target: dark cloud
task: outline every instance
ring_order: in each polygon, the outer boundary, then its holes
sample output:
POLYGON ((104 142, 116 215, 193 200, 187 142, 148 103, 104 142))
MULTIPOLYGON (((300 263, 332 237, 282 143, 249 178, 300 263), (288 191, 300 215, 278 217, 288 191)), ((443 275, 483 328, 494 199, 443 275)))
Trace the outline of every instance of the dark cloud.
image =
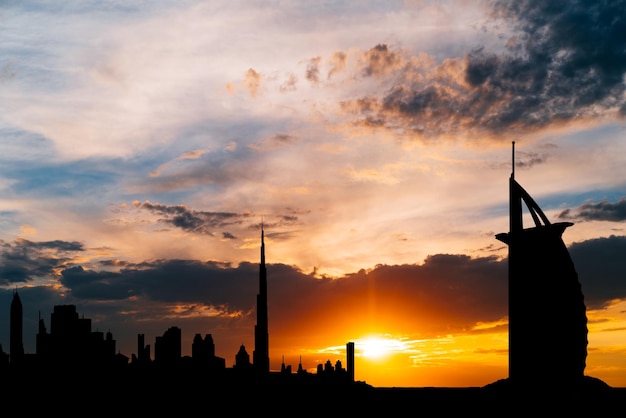
POLYGON ((603 221, 620 222, 626 220, 626 197, 622 197, 616 203, 612 203, 605 200, 598 203, 586 203, 574 209, 566 209, 559 213, 557 217, 560 219, 569 220, 596 221, 603 221))
MULTIPOLYGON (((188 232, 213 236, 216 229, 226 229, 234 225, 252 230, 260 231, 263 223, 266 227, 283 228, 292 227, 300 222, 298 215, 305 214, 309 212, 292 208, 285 208, 286 214, 277 214, 258 222, 261 216, 250 212, 237 213, 233 212, 214 212, 193 210, 184 205, 165 205, 146 201, 142 203, 136 201, 132 205, 142 210, 147 210, 160 216, 159 221, 188 232)), ((281 236, 285 237, 292 236, 293 230, 273 233, 275 237, 281 236)), ((230 231, 221 231, 223 239, 237 239, 230 231)))
POLYGON ((157 214, 163 216, 160 221, 190 232, 204 234, 213 235, 214 229, 242 223, 243 219, 247 218, 251 215, 247 213, 240 214, 229 212, 213 212, 197 211, 191 210, 183 205, 169 205, 156 204, 146 201, 147 202, 135 204, 140 208, 157 214))
MULTIPOLYGON (((323 332, 323 330, 349 328, 352 321, 387 321, 391 332, 417 328, 423 333, 468 332, 478 323, 496 322, 508 316, 507 261, 492 257, 471 258, 464 255, 437 254, 429 257, 420 265, 380 265, 369 271, 364 270, 335 279, 315 277, 285 264, 267 264, 270 315, 276 329, 289 330, 290 334, 323 332)), ((92 272, 76 267, 63 271, 62 283, 74 297, 84 301, 109 299, 113 300, 136 299, 157 309, 158 304, 215 307, 224 313, 242 312, 248 315, 254 312, 258 287, 258 263, 243 263, 237 266, 226 264, 188 260, 162 260, 124 268, 118 273, 92 272)), ((600 308, 613 300, 626 297, 626 283, 622 278, 626 263, 622 255, 626 249, 626 237, 611 237, 572 245, 571 251, 579 276, 588 308, 600 308)), ((159 319, 165 314, 153 314, 159 319)))
POLYGON ((524 97, 527 106, 519 106, 512 100, 509 112, 521 112, 516 119, 525 124, 533 124, 536 113, 551 115, 549 121, 579 117, 584 114, 594 116, 596 112, 603 113, 606 109, 621 106, 624 102, 624 74, 626 70, 626 1, 602 1, 586 0, 545 2, 537 0, 522 1, 496 1, 494 10, 496 15, 510 21, 518 32, 519 52, 511 49, 511 55, 496 57, 480 52, 470 55, 468 65, 468 80, 474 87, 483 83, 472 81, 470 75, 473 69, 488 62, 482 81, 491 89, 498 89, 514 97, 524 97))
POLYGON ((626 236, 611 236, 607 238, 599 238, 572 244, 570 248, 570 254, 576 267, 582 287, 587 308, 601 308, 616 299, 626 298, 626 278, 624 274, 626 270, 626 236))
POLYGON ((521 1, 495 1, 493 18, 507 23, 514 33, 508 41, 504 54, 479 47, 470 52, 464 60, 447 60, 436 66, 428 66, 418 58, 405 59, 385 45, 378 45, 367 53, 362 76, 391 74, 395 84, 383 97, 369 97, 342 103, 343 107, 359 117, 358 124, 386 127, 397 131, 400 127, 423 138, 430 138, 462 132, 495 138, 502 131, 530 131, 588 118, 603 117, 608 113, 626 110, 624 76, 626 72, 626 1, 588 1, 584 0, 548 2, 536 0, 521 1))
POLYGON ((121 267, 129 264, 129 263, 123 260, 119 260, 115 259, 117 260, 103 260, 99 262, 100 265, 106 267, 121 267))
POLYGON ((34 242, 23 239, 19 239, 11 243, 2 242, 0 248, 0 285, 9 285, 13 283, 24 283, 32 281, 35 277, 40 277, 55 276, 55 270, 63 267, 72 260, 75 253, 84 251, 83 244, 76 242, 71 242, 58 240, 42 242, 34 242))
MULTIPOLYGON (((392 311, 399 308, 409 315, 423 311, 438 312, 434 316, 446 318, 463 326, 469 326, 476 322, 500 319, 507 315, 507 263, 494 257, 471 258, 464 255, 439 254, 428 257, 422 265, 380 265, 370 271, 363 270, 337 279, 319 278, 304 273, 294 267, 280 264, 268 264, 270 295, 276 315, 280 317, 292 317, 299 310, 335 312, 344 309, 354 301, 370 299, 374 295, 381 310, 392 311)), ((184 260, 161 260, 125 266, 118 272, 84 270, 81 266, 68 267, 62 272, 60 283, 77 299, 110 300, 141 297, 152 301, 172 303, 197 303, 209 306, 221 306, 230 311, 251 311, 254 307, 258 283, 258 264, 245 263, 235 266, 225 263, 184 260)), ((613 237, 603 239, 596 239, 572 245, 571 252, 588 300, 597 306, 617 298, 626 297, 626 283, 621 277, 626 265, 624 258, 620 256, 626 249, 626 237, 613 237)), ((24 266, 30 276, 41 272, 38 265, 24 266)), ((359 310, 357 303, 353 309, 359 310)))
POLYGON ((22 248, 29 247, 38 251, 50 249, 56 252, 67 252, 84 251, 83 244, 76 242, 71 242, 58 240, 42 242, 33 242, 25 240, 18 240, 17 243, 19 243, 22 248))
POLYGON ((82 299, 111 300, 140 297, 153 301, 172 303, 197 303, 209 306, 227 306, 229 310, 249 310, 253 307, 256 292, 255 288, 258 284, 258 267, 243 263, 236 267, 216 262, 203 262, 191 260, 159 260, 128 266, 115 273, 103 271, 99 272, 86 270, 79 266, 67 269, 62 272, 61 284, 70 291, 73 297, 82 299))
MULTIPOLYGON (((379 318, 401 316, 400 324, 428 317, 428 324, 420 327, 425 331, 438 332, 443 328, 457 331, 471 328, 477 322, 499 320, 507 315, 506 278, 506 264, 493 258, 471 259, 467 256, 449 255, 437 255, 428 258, 423 265, 381 265, 370 271, 362 271, 336 279, 315 277, 287 264, 267 264, 269 302, 274 323, 279 329, 297 327, 298 321, 311 322, 311 318, 319 318, 312 328, 330 326, 326 323, 332 320, 333 326, 340 327, 357 318, 374 314, 379 318), (374 297, 376 301, 375 309, 370 305, 374 297), (342 312, 353 312, 346 317, 342 312)), ((218 307, 223 312, 254 312, 258 287, 259 264, 243 263, 237 266, 212 262, 203 263, 191 260, 162 260, 125 268, 117 273, 88 271, 79 266, 63 270, 61 282, 74 298, 85 301, 143 300, 145 304, 163 303, 166 307, 175 304, 194 306, 218 307)))
POLYGON ((101 271, 102 272, 84 270, 82 266, 75 266, 62 271, 62 277, 60 281, 72 294, 74 297, 82 299, 105 300, 110 300, 121 299, 135 296, 136 292, 132 289, 122 288, 118 285, 120 281, 120 273, 101 271))
POLYGON ((506 263, 491 257, 473 259, 464 255, 439 254, 428 257, 422 265, 380 265, 370 271, 362 271, 344 277, 329 284, 326 298, 333 297, 339 302, 326 308, 339 314, 340 309, 345 309, 347 303, 354 304, 350 309, 369 311, 368 315, 390 319, 396 317, 396 321, 401 324, 412 323, 423 332, 435 332, 468 330, 478 322, 496 321, 507 316, 507 270, 506 263), (350 301, 345 303, 342 308, 341 300, 350 301))
MULTIPOLYGON (((399 265, 379 265, 370 270, 362 270, 336 279, 316 277, 284 264, 268 264, 268 300, 272 333, 304 341, 310 336, 343 332, 354 327, 355 322, 364 326, 385 324, 384 332, 405 334, 415 332, 425 337, 450 333, 479 332, 472 329, 478 323, 495 323, 507 317, 507 261, 492 257, 471 258, 464 255, 438 254, 428 257, 423 264, 399 265)), ((130 340, 123 346, 133 348, 137 333, 147 331, 159 335, 172 325, 183 325, 189 339, 196 332, 235 333, 234 348, 248 335, 253 324, 258 284, 259 264, 253 263, 232 264, 189 260, 157 260, 134 264, 106 263, 107 267, 122 266, 118 272, 88 270, 79 266, 66 266, 60 277, 63 291, 51 286, 36 286, 18 289, 24 305, 25 333, 35 335, 40 312, 51 312, 54 305, 71 303, 99 326, 130 340), (215 314, 205 315, 211 308, 215 314)), ((626 297, 626 281, 622 278, 626 267, 626 237, 613 236, 574 244, 569 249, 581 282, 587 308, 600 309, 611 301, 626 297)), ((24 278, 43 273, 41 266, 34 263, 22 265, 24 278)), ((0 322, 0 342, 8 337, 8 320, 0 322)), ((37 245, 24 244, 26 248, 40 247, 57 248, 53 241, 37 245)), ((0 296, 7 309, 10 305, 10 288, 0 296)), ((60 247, 81 248, 76 244, 61 242, 60 247)), ((47 269, 50 278, 58 277, 47 269)))

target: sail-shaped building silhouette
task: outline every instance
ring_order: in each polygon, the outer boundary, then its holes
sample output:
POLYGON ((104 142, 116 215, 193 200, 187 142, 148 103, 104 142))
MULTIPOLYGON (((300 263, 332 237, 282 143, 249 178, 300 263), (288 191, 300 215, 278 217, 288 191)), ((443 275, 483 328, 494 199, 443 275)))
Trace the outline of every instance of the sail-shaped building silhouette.
POLYGON ((582 381, 586 364, 588 336, 586 310, 583 294, 576 269, 562 238, 565 229, 574 224, 570 222, 551 223, 538 205, 523 187, 516 181, 513 160, 513 169, 509 180, 510 216, 509 232, 497 234, 496 238, 508 245, 509 343, 509 383, 513 385, 570 385, 582 381), (526 229, 523 224, 524 214, 523 203, 535 225, 526 229))

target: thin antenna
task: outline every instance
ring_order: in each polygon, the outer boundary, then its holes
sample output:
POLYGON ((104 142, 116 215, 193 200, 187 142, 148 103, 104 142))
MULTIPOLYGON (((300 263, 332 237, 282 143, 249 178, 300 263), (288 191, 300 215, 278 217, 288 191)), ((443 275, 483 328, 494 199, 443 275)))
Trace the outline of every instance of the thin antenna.
POLYGON ((515 141, 512 141, 512 171, 511 178, 514 179, 515 171, 515 141))

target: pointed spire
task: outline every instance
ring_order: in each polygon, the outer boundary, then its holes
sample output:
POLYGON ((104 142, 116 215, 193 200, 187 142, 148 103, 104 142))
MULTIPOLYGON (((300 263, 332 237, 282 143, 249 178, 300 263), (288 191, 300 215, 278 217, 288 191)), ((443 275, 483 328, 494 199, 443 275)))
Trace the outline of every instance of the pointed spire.
POLYGON ((511 179, 514 179, 515 173, 515 141, 512 141, 512 168, 511 179))
POLYGON ((262 219, 261 230, 262 234, 261 241, 261 263, 264 268, 265 265, 265 250, 264 252, 265 247, 264 242, 264 228, 263 221, 262 219))
POLYGON ((267 274, 265 262, 264 227, 263 220, 261 226, 261 230, 262 234, 261 238, 259 282, 259 292, 257 295, 257 323, 255 326, 255 348, 253 352, 253 362, 260 372, 266 373, 269 372, 270 363, 269 358, 269 343, 268 320, 267 297, 267 274))

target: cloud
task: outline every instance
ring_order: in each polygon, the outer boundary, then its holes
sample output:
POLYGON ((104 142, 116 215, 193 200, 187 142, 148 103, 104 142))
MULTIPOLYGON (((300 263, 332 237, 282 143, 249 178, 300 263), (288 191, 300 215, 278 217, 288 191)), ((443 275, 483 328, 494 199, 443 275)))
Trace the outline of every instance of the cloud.
POLYGON ((226 188, 239 182, 246 181, 253 177, 261 178, 263 174, 252 159, 251 147, 241 147, 240 151, 235 143, 230 143, 217 152, 213 153, 208 152, 195 154, 194 158, 183 158, 179 157, 160 165, 157 169, 150 172, 150 178, 139 176, 129 182, 133 191, 139 191, 143 193, 155 193, 186 190, 190 190, 208 185, 214 185, 220 188, 226 188))
POLYGON ((598 238, 572 244, 569 249, 581 282, 587 308, 600 308, 608 306, 613 300, 626 298, 626 283, 623 272, 626 271, 626 262, 623 256, 626 252, 626 236, 611 236, 606 238, 598 238))
POLYGON ((330 79, 335 75, 343 71, 346 67, 347 54, 342 51, 337 51, 331 56, 330 60, 330 68, 328 72, 327 78, 330 79))
MULTIPOLYGON (((379 44, 364 53, 362 59, 362 68, 361 72, 363 76, 369 77, 370 76, 379 77, 398 71, 404 64, 404 58, 401 53, 393 51, 385 44, 379 44)), ((337 54, 333 55, 336 59, 337 54)))
POLYGON ((212 306, 227 306, 231 310, 250 310, 254 306, 258 274, 258 267, 245 262, 233 268, 230 264, 215 262, 203 262, 192 260, 156 260, 126 266, 117 272, 95 271, 86 270, 79 266, 67 269, 62 272, 61 282, 72 294, 74 298, 97 300, 131 299, 140 297, 154 302, 175 303, 179 304, 194 303, 212 306))
POLYGON ((245 75, 244 79, 244 83, 251 97, 255 97, 257 96, 261 87, 261 74, 255 71, 254 69, 250 68, 245 75))
POLYGON ((577 208, 564 210, 557 215, 558 219, 570 220, 593 221, 598 221, 621 222, 626 220, 626 198, 622 197, 615 204, 605 200, 597 203, 585 203, 577 208))
POLYGON ((74 266, 62 271, 60 283, 72 292, 73 296, 80 299, 109 300, 132 298, 137 294, 133 288, 129 291, 115 286, 116 280, 120 275, 120 273, 104 271, 94 271, 86 270, 81 266, 74 266))
MULTIPOLYGON (((273 323, 279 328, 293 331, 304 323, 305 318, 315 317, 315 322, 307 326, 307 333, 313 329, 349 327, 348 323, 358 317, 360 322, 389 320, 387 326, 420 330, 425 333, 468 332, 479 323, 496 322, 507 316, 507 261, 492 257, 471 258, 465 255, 437 254, 428 257, 422 264, 402 265, 379 265, 370 270, 363 270, 334 279, 305 274, 296 267, 280 264, 267 264, 269 301, 273 323), (352 312, 348 317, 341 312, 352 312)), ((139 299, 151 304, 164 303, 163 310, 175 305, 189 305, 211 307, 224 313, 253 312, 258 284, 258 264, 245 262, 235 266, 228 263, 206 262, 191 260, 157 260, 124 266, 117 272, 91 271, 75 266, 64 269, 60 281, 74 297, 83 300, 102 300, 139 299)), ((587 308, 599 308, 616 299, 626 298, 626 286, 620 278, 626 263, 621 256, 626 249, 626 237, 611 237, 606 239, 596 239, 572 245, 571 252, 582 286, 587 308)))
POLYGON ((493 127, 497 129, 503 129, 519 124, 525 128, 529 128, 574 120, 583 117, 599 118, 608 110, 614 110, 624 105, 624 74, 626 70, 626 11, 624 2, 592 2, 583 0, 566 2, 559 5, 530 0, 514 2, 495 2, 494 15, 512 24, 516 33, 507 46, 510 53, 499 55, 479 49, 469 54, 467 61, 466 79, 471 86, 480 90, 482 94, 490 94, 505 98, 505 108, 497 114, 493 127))
MULTIPOLYGON (((258 263, 243 262, 237 265, 222 262, 179 259, 148 260, 138 263, 106 259, 93 263, 88 270, 70 259, 85 250, 80 243, 61 241, 34 242, 19 240, 11 244, 3 243, 2 254, 4 266, 18 266, 2 277, 3 284, 18 283, 38 275, 47 275, 48 284, 19 288, 24 307, 25 329, 36 330, 37 312, 51 310, 54 305, 72 303, 94 320, 94 324, 111 330, 117 337, 131 339, 119 344, 131 350, 138 332, 162 333, 171 324, 183 326, 187 333, 227 330, 232 344, 241 344, 241 335, 247 335, 253 322, 258 286, 258 263)), ((288 335, 292 339, 305 341, 312 335, 344 335, 358 323, 361 331, 369 329, 405 335, 409 333, 425 338, 446 334, 485 333, 481 324, 502 322, 507 316, 507 261, 494 257, 472 257, 456 254, 433 254, 421 264, 379 265, 369 270, 362 270, 333 279, 305 273, 297 267, 279 263, 268 263, 268 304, 273 335, 288 335)), ((626 298, 626 285, 622 279, 625 263, 626 237, 611 237, 574 243, 570 248, 588 309, 602 309, 616 300, 626 298)), ((0 323, 0 335, 8 335, 8 320, 0 323)), ((7 307, 10 303, 10 291, 0 297, 7 307)))
POLYGON ((134 206, 151 212, 161 216, 160 221, 189 232, 204 234, 213 235, 213 229, 242 223, 243 219, 250 217, 250 214, 246 213, 241 214, 230 212, 211 212, 190 210, 184 205, 173 205, 154 204, 147 201, 142 203, 138 202, 134 202, 134 206))
POLYGON ((293 73, 290 73, 285 81, 280 85, 279 90, 280 92, 294 91, 297 89, 297 85, 298 79, 297 75, 293 73))
POLYGON ((20 238, 11 243, 0 241, 0 284, 7 285, 31 282, 37 278, 45 278, 50 279, 55 277, 61 269, 71 262, 75 254, 85 251, 82 243, 57 240, 42 242, 35 242, 20 238))
MULTIPOLYGON (((314 329, 347 326, 346 321, 373 316, 387 319, 400 315, 396 323, 421 322, 423 332, 439 332, 443 329, 455 330, 471 329, 476 322, 496 321, 506 316, 506 263, 492 258, 471 259, 467 256, 443 255, 430 256, 422 265, 380 265, 370 271, 363 270, 337 279, 319 278, 304 273, 295 267, 282 264, 268 264, 268 289, 272 320, 278 328, 300 328, 299 318, 308 323, 315 316, 315 323, 309 325, 314 329), (353 312, 347 318, 341 312, 353 312)), ((118 272, 87 270, 77 265, 63 270, 60 281, 73 297, 84 302, 107 301, 140 300, 155 309, 155 303, 163 303, 162 310, 181 305, 210 307, 225 313, 254 311, 258 289, 258 263, 242 263, 237 266, 224 263, 189 260, 158 260, 123 266, 118 272)))
POLYGON ((255 143, 249 145, 249 147, 257 151, 266 151, 281 148, 298 142, 298 137, 289 134, 279 133, 263 139, 255 143))
POLYGON ((398 167, 385 167, 381 170, 373 169, 365 169, 357 170, 353 167, 348 167, 342 171, 342 174, 354 181, 363 182, 374 182, 382 184, 387 184, 391 185, 399 182, 399 179, 395 175, 398 167))
POLYGON ((321 59, 319 56, 314 58, 310 59, 306 69, 306 79, 313 83, 316 83, 320 81, 320 71, 319 66, 321 59))
POLYGON ((203 149, 191 150, 193 151, 186 152, 180 155, 173 160, 162 164, 155 170, 150 173, 150 176, 156 177, 161 175, 161 172, 174 162, 188 160, 196 160, 200 158, 205 154, 209 152, 209 150, 203 149))
POLYGON ((404 131, 414 137, 425 139, 459 135, 497 139, 501 133, 521 133, 590 120, 601 120, 610 115, 616 116, 626 108, 624 75, 626 71, 626 9, 624 2, 598 2, 576 1, 558 5, 531 0, 516 2, 494 2, 493 18, 511 26, 513 33, 507 40, 504 52, 492 51, 482 47, 475 48, 463 58, 449 58, 437 64, 418 57, 409 57, 403 52, 394 50, 385 44, 380 44, 364 53, 362 75, 383 77, 394 81, 384 94, 373 94, 342 101, 342 107, 357 116, 356 124, 404 131))
POLYGON ((223 232, 222 234, 222 238, 226 240, 236 239, 236 236, 228 232, 223 232))

